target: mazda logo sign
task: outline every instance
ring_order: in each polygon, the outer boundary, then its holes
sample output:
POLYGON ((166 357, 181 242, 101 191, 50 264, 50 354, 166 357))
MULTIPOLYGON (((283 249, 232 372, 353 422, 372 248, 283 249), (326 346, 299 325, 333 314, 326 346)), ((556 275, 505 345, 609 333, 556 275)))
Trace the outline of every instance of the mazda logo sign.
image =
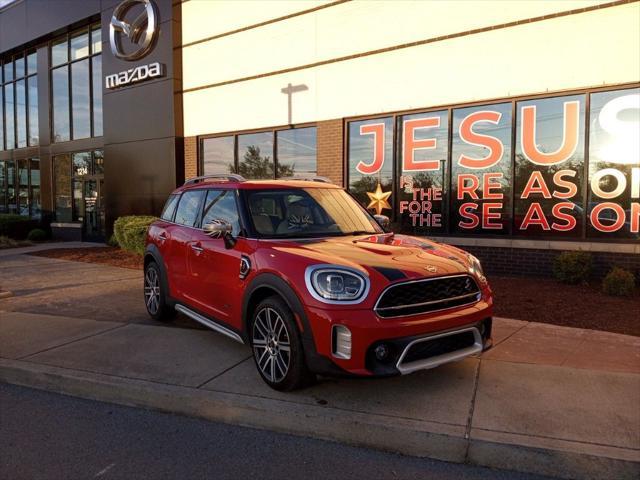
POLYGON ((152 0, 123 0, 115 9, 112 16, 109 29, 110 43, 111 50, 114 56, 120 59, 128 61, 134 61, 142 58, 150 52, 154 45, 155 39, 158 33, 158 15, 156 6, 152 0), (137 4, 142 4, 144 8, 142 12, 132 21, 128 23, 125 18, 128 12, 137 4), (127 37, 130 43, 136 46, 135 50, 128 53, 123 49, 122 40, 123 36, 127 37))

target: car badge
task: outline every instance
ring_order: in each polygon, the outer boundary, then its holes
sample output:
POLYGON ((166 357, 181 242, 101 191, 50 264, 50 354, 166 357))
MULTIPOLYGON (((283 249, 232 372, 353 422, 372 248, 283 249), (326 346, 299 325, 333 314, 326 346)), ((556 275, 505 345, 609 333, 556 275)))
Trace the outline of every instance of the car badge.
POLYGON ((424 267, 424 268, 431 273, 436 273, 437 271, 437 267, 433 265, 428 265, 424 267))

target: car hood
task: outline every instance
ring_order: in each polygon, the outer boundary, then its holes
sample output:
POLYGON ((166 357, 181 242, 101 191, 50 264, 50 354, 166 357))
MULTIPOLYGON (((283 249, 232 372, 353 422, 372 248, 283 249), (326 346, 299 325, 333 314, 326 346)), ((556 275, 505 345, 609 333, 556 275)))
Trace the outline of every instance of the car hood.
POLYGON ((286 241, 280 241, 272 247, 280 252, 305 257, 315 263, 333 264, 366 269, 370 274, 373 269, 391 281, 409 278, 409 279, 431 277, 469 272, 469 264, 465 252, 457 248, 421 238, 394 234, 376 234, 360 236, 334 237, 319 239, 306 239, 286 241))

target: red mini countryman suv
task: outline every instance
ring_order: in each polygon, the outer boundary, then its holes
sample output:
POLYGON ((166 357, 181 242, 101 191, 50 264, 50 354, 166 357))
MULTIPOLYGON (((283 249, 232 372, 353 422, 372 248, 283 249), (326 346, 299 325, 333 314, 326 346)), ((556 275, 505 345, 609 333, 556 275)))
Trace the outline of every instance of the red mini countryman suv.
POLYGON ((424 239, 384 232, 389 220, 384 216, 373 217, 343 189, 317 177, 309 180, 289 179, 248 182, 236 175, 218 175, 191 179, 171 194, 160 217, 148 230, 144 266, 144 289, 147 311, 155 320, 169 320, 177 311, 206 326, 252 348, 257 370, 268 385, 277 390, 294 390, 314 381, 316 375, 392 376, 430 368, 483 351, 491 346, 492 294, 478 260, 463 250, 424 239))

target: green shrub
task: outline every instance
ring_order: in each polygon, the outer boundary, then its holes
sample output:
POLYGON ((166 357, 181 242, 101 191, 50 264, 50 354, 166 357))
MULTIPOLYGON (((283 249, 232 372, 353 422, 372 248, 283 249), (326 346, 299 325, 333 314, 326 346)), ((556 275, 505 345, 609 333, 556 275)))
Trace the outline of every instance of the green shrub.
POLYGON ((572 284, 586 283, 590 276, 592 264, 592 257, 589 252, 573 251, 571 252, 563 252, 555 258, 553 269, 554 276, 563 283, 572 284))
POLYGON ((39 227, 39 222, 28 217, 15 214, 0 214, 0 236, 7 236, 11 238, 20 240, 26 238, 30 230, 39 227))
POLYGON ((146 233, 150 224, 156 220, 156 217, 150 216, 125 216, 117 219, 114 224, 114 236, 119 246, 123 249, 141 255, 144 253, 146 233))
POLYGON ((108 246, 113 247, 119 247, 119 245, 115 235, 115 233, 110 236, 110 237, 106 242, 108 246))
POLYGON ((624 269, 615 266, 605 277, 602 283, 604 293, 614 296, 630 296, 633 292, 635 288, 635 278, 632 273, 624 269))
POLYGON ((43 241, 47 239, 47 234, 44 230, 39 228, 35 228, 35 229, 30 230, 27 236, 27 240, 34 242, 41 241, 43 241))

